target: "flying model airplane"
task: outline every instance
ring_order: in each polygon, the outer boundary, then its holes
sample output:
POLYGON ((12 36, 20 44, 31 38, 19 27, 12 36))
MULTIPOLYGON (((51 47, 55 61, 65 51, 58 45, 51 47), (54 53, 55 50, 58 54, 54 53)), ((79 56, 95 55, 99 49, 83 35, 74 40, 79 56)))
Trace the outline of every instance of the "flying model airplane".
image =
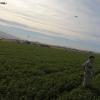
POLYGON ((8 3, 6 2, 0 2, 0 4, 4 5, 8 3))
POLYGON ((78 16, 75 16, 73 17, 78 18, 78 16))

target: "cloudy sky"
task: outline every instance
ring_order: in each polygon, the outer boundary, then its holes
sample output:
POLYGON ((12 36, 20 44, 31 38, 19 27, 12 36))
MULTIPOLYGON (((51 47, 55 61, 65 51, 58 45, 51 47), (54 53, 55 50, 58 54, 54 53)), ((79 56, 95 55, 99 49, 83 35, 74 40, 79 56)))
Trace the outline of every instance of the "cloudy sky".
POLYGON ((82 49, 87 50, 95 51, 100 52, 100 0, 0 0, 1 1, 6 1, 7 3, 7 5, 0 5, 0 31, 16 36, 23 39, 34 41, 38 41, 44 43, 52 44, 69 47, 74 48, 82 49))

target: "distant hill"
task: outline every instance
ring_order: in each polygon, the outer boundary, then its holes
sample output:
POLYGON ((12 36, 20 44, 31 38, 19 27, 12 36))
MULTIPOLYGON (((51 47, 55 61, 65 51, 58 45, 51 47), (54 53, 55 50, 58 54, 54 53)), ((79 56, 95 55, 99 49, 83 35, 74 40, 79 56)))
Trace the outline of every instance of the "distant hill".
POLYGON ((14 36, 3 32, 1 30, 0 33, 0 39, 16 39, 18 38, 14 36))
POLYGON ((10 41, 15 42, 19 44, 29 44, 34 45, 40 47, 54 48, 57 49, 62 49, 66 51, 72 51, 83 52, 92 53, 96 53, 96 52, 84 50, 81 50, 72 48, 66 47, 55 45, 48 44, 37 42, 30 41, 26 40, 20 39, 12 35, 2 32, 0 32, 0 40, 6 41, 10 41))
POLYGON ((55 45, 48 44, 42 43, 36 41, 36 42, 26 40, 20 39, 14 36, 1 31, 0 32, 0 39, 4 40, 13 41, 18 42, 16 43, 27 44, 32 44, 37 46, 50 48, 63 49, 69 51, 74 51, 81 52, 85 52, 96 53, 92 51, 82 50, 72 48, 66 47, 55 45))

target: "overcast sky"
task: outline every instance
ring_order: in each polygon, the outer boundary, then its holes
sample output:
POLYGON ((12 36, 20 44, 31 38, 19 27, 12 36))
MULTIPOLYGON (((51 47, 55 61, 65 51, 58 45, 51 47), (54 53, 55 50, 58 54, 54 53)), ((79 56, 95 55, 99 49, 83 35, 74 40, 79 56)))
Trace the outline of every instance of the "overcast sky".
POLYGON ((3 1, 7 1, 8 4, 6 5, 0 5, 0 30, 10 34, 14 35, 23 39, 27 39, 27 40, 43 42, 44 43, 55 44, 63 46, 67 46, 69 47, 81 49, 95 51, 100 52, 100 0, 0 0, 3 1))

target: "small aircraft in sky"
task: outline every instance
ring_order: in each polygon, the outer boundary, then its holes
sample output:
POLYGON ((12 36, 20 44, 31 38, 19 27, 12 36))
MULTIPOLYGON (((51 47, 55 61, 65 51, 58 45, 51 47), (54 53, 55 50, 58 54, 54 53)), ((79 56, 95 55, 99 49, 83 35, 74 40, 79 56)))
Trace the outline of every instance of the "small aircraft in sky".
POLYGON ((0 4, 5 5, 8 3, 6 2, 0 2, 0 4))
POLYGON ((73 17, 78 18, 78 16, 75 16, 73 17))

